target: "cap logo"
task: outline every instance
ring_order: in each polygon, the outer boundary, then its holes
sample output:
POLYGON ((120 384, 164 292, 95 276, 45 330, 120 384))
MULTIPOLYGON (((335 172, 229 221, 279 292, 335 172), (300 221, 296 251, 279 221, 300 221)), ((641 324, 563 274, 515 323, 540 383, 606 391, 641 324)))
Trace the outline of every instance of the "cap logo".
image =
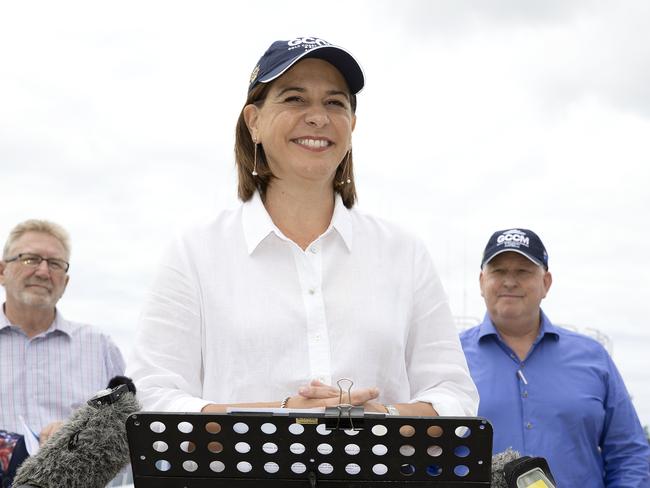
POLYGON ((260 67, 258 64, 254 69, 251 74, 249 83, 253 83, 253 82, 257 77, 259 73, 260 67))
POLYGON ((517 229, 510 229, 512 230, 506 231, 497 238, 497 245, 502 245, 505 247, 514 247, 518 248, 522 245, 528 247, 530 243, 530 238, 526 236, 525 232, 523 232, 517 229))
POLYGON ((302 46, 306 50, 308 50, 316 47, 327 46, 331 44, 323 39, 312 37, 300 37, 302 38, 297 38, 288 42, 289 50, 297 49, 302 46))

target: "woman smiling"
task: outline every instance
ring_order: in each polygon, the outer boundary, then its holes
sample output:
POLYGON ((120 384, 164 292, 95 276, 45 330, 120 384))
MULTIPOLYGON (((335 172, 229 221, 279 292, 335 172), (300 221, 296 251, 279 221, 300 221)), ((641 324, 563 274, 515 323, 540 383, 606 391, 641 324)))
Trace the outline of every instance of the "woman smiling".
POLYGON ((260 59, 251 77, 247 99, 237 123, 235 151, 241 208, 221 213, 214 222, 184 235, 170 247, 145 309, 129 373, 135 377, 145 409, 220 412, 232 406, 309 408, 339 404, 338 378, 351 378, 355 385, 346 401, 373 411, 405 415, 476 415, 478 397, 467 368, 443 289, 424 244, 391 224, 357 211, 351 137, 356 124, 357 93, 364 87, 364 74, 355 59, 345 50, 314 37, 274 42, 260 59))

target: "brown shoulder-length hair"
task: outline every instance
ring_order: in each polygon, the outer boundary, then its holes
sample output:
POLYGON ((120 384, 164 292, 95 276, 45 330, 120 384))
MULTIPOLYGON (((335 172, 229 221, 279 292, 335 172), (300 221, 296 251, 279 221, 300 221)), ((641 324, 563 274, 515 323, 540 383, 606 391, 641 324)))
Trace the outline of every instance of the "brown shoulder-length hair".
MULTIPOLYGON (((271 181, 275 177, 267 163, 262 144, 257 145, 257 176, 252 175, 254 165, 255 147, 244 117, 244 109, 246 105, 254 104, 261 108, 264 102, 272 83, 260 83, 249 92, 246 102, 240 113, 236 126, 235 159, 238 172, 238 197, 244 202, 250 200, 257 189, 264 200, 267 187, 271 181)), ((335 192, 340 194, 345 207, 352 208, 357 198, 353 170, 353 159, 351 149, 343 159, 337 168, 333 182, 333 188, 335 192)), ((350 93, 350 102, 353 115, 356 110, 356 95, 350 93)))

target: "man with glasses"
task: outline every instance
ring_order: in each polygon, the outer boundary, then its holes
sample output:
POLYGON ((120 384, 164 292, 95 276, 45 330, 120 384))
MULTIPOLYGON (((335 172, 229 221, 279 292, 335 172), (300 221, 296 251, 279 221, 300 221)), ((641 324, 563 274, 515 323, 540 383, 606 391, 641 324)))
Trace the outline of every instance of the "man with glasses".
POLYGON ((119 350, 109 337, 89 325, 69 321, 62 317, 56 306, 70 279, 69 272, 70 246, 68 233, 57 224, 42 220, 29 220, 18 225, 11 231, 4 247, 0 268, 0 282, 5 290, 5 300, 0 317, 0 430, 26 435, 36 434, 41 444, 51 436, 74 409, 84 403, 90 395, 106 386, 111 378, 124 372, 124 360, 119 350))

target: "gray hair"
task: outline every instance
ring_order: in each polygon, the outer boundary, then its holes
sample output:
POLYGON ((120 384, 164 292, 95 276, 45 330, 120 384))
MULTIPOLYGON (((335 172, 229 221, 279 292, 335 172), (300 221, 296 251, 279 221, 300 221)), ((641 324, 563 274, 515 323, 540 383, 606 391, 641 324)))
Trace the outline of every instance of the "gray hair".
POLYGON ((71 252, 70 241, 70 237, 67 231, 60 225, 50 221, 35 219, 30 219, 16 225, 10 232, 3 250, 3 259, 9 258, 8 253, 16 241, 25 234, 29 232, 38 232, 47 234, 55 238, 61 242, 65 252, 65 259, 69 261, 71 252))

